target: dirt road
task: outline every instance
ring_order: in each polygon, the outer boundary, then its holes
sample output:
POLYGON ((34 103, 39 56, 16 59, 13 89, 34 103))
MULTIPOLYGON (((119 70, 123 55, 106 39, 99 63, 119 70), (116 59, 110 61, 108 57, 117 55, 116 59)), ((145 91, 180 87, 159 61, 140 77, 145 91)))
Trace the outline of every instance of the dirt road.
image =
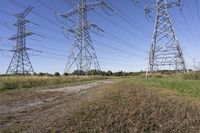
POLYGON ((0 96, 0 132, 38 132, 42 131, 43 132, 50 132, 54 129, 51 127, 51 123, 63 118, 61 117, 66 114, 68 111, 81 104, 82 99, 91 99, 96 96, 93 94, 97 93, 93 90, 99 89, 103 86, 112 84, 118 81, 108 80, 98 81, 91 83, 77 86, 65 87, 63 88, 32 91, 23 92, 9 93, 1 93, 0 96))

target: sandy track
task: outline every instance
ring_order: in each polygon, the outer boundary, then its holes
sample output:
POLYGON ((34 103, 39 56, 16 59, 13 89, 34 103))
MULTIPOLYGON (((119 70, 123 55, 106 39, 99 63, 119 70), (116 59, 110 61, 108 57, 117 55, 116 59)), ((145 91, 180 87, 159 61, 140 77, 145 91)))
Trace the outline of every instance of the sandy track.
POLYGON ((83 90, 94 87, 95 86, 106 84, 110 83, 114 83, 113 82, 112 80, 108 80, 104 81, 99 81, 92 83, 82 85, 76 86, 66 87, 55 89, 41 90, 44 92, 61 92, 72 93, 76 93, 83 90))
POLYGON ((37 130, 46 128, 50 125, 47 124, 50 123, 57 119, 66 113, 67 111, 80 104, 82 99, 91 98, 93 97, 93 89, 101 88, 102 85, 107 85, 117 82, 112 80, 105 80, 103 81, 98 81, 91 83, 87 83, 89 84, 61 88, 44 90, 29 92, 22 92, 14 94, 10 93, 6 94, 0 94, 3 98, 0 101, 0 132, 19 131, 33 132, 37 132, 37 130))
MULTIPOLYGON (((30 97, 28 100, 27 98, 21 99, 17 99, 17 97, 16 97, 14 101, 10 101, 3 102, 5 101, 0 102, 0 114, 17 111, 23 110, 23 109, 32 107, 42 105, 40 104, 45 104, 48 102, 50 102, 56 99, 58 96, 51 94, 55 94, 60 95, 58 94, 64 92, 70 95, 74 93, 77 93, 84 90, 97 86, 106 84, 111 83, 114 81, 108 80, 105 81, 95 81, 97 82, 82 85, 66 87, 54 89, 49 89, 37 91, 36 94, 30 95, 28 96, 30 97), (44 95, 44 97, 37 97, 40 95, 44 95), (32 96, 35 98, 30 99, 32 96)), ((21 94, 21 96, 26 95, 26 92, 25 94, 21 94)), ((19 97, 20 97, 20 93, 18 96, 19 97)), ((30 92, 33 93, 35 92, 30 92)))

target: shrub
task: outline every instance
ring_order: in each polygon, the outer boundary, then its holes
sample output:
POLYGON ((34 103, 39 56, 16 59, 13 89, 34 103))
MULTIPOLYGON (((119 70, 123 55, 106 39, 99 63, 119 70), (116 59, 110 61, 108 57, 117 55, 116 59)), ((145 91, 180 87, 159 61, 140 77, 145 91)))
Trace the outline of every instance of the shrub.
POLYGON ((54 75, 54 76, 58 76, 56 77, 61 76, 59 72, 55 72, 54 75))

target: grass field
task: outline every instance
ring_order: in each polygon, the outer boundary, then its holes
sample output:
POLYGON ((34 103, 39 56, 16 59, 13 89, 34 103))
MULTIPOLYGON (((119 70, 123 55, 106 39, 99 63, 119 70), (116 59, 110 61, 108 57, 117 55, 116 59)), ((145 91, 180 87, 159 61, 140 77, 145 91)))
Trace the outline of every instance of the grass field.
MULTIPOLYGON (((59 92, 47 92, 33 91, 30 93, 26 91, 19 92, 15 94, 11 93, 2 93, 1 96, 0 105, 5 106, 21 105, 21 103, 32 105, 31 100, 36 104, 38 100, 42 103, 22 110, 16 110, 16 112, 0 114, 0 126, 3 127, 0 131, 7 132, 71 132, 79 133, 96 132, 139 132, 137 133, 146 132, 170 132, 174 133, 183 132, 195 133, 200 132, 200 84, 199 80, 190 80, 183 78, 166 77, 164 78, 150 78, 146 80, 144 78, 128 77, 130 78, 112 79, 112 84, 104 84, 98 85, 89 89, 83 90, 74 94, 59 92)), ((54 77, 47 80, 49 82, 61 84, 60 83, 78 82, 84 80, 92 81, 102 79, 98 77, 73 77, 71 80, 66 78, 63 82, 59 81, 50 81, 53 80, 61 80, 54 77)), ((38 80, 45 80, 45 76, 38 80)))
POLYGON ((200 97, 199 92, 200 82, 193 80, 167 79, 150 79, 148 80, 132 78, 133 79, 124 80, 112 86, 103 89, 101 95, 91 101, 86 101, 71 114, 64 117, 64 121, 61 122, 61 130, 68 130, 71 132, 175 132, 173 133, 182 132, 200 132, 200 111, 199 104, 194 103, 192 97, 200 97), (173 93, 169 91, 173 89, 173 93))
POLYGON ((128 85, 128 83, 134 85, 134 84, 138 85, 142 85, 146 87, 153 87, 159 89, 164 89, 173 90, 178 92, 184 95, 188 95, 193 97, 197 97, 200 98, 200 80, 186 80, 178 78, 150 78, 146 80, 145 79, 137 78, 133 78, 125 81, 128 85))
POLYGON ((51 88, 62 87, 67 85, 70 84, 70 85, 75 84, 79 84, 83 82, 92 81, 97 80, 106 79, 109 77, 93 76, 66 76, 60 77, 62 76, 57 77, 39 76, 3 76, 1 77, 0 78, 0 91, 14 90, 27 89, 31 90, 29 89, 47 88, 51 88))

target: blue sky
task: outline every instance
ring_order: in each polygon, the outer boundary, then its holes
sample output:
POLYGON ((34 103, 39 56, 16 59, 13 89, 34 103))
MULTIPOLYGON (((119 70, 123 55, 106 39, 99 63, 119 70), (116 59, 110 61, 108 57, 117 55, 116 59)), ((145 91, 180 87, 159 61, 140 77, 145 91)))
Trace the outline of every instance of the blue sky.
MULTIPOLYGON (((106 0, 111 3, 111 7, 114 5, 118 10, 113 9, 117 12, 119 10, 126 14, 125 19, 129 21, 124 21, 123 17, 116 13, 112 14, 106 12, 99 8, 94 11, 96 12, 90 11, 88 14, 88 19, 92 22, 98 24, 98 26, 105 30, 106 33, 101 33, 101 36, 91 33, 92 40, 98 56, 100 65, 102 70, 122 71, 136 71, 145 70, 148 66, 148 53, 143 51, 149 51, 151 43, 154 24, 153 20, 156 14, 153 14, 151 19, 147 19, 143 9, 133 3, 133 0, 106 0), (113 36, 109 36, 107 33, 111 34, 113 36), (116 37, 121 39, 117 41, 116 37)), ((37 24, 38 25, 30 24, 27 25, 27 29, 29 29, 35 33, 45 36, 46 37, 41 37, 33 36, 27 39, 27 47, 42 51, 39 55, 35 52, 30 54, 30 58, 35 72, 47 72, 51 73, 58 72, 63 73, 68 55, 70 54, 70 48, 73 41, 67 38, 62 34, 60 18, 55 16, 54 11, 57 11, 63 13, 70 10, 73 5, 69 0, 42 0, 49 8, 46 7, 36 0, 1 0, 0 5, 0 39, 1 37, 0 45, 0 49, 10 50, 15 46, 16 42, 7 40, 17 32, 17 28, 11 25, 16 22, 16 17, 2 12, 3 11, 12 14, 18 13, 24 10, 24 8, 30 5, 34 7, 33 11, 26 18, 37 24), (11 1, 16 1, 24 6, 20 6, 11 1)), ((197 6, 195 0, 182 0, 181 13, 179 8, 170 9, 171 18, 177 35, 184 53, 185 60, 188 67, 192 67, 194 60, 197 64, 200 60, 200 15, 198 15, 198 8, 200 8, 200 1, 197 6)), ((5 73, 8 66, 11 60, 13 53, 4 51, 0 55, 0 74, 5 73)), ((141 4, 154 4, 156 0, 141 0, 141 4)), ((88 0, 88 2, 92 2, 95 0, 88 0)), ((76 0, 72 0, 73 3, 76 3, 76 0)))

